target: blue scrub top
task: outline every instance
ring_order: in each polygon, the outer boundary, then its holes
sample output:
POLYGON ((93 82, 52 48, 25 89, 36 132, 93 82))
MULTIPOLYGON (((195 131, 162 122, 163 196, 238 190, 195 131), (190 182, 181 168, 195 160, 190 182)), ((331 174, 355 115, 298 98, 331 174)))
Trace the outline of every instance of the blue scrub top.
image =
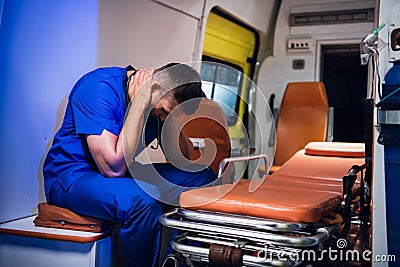
MULTIPOLYGON (((86 136, 90 134, 100 135, 104 129, 118 136, 122 128, 126 109, 126 96, 125 87, 127 80, 127 71, 133 67, 128 66, 124 68, 113 67, 100 68, 88 73, 78 80, 70 94, 63 122, 61 127, 54 137, 53 143, 44 161, 43 170, 46 191, 47 193, 54 181, 58 180, 64 190, 68 190, 75 180, 92 171, 100 173, 87 145, 86 136)), ((157 119, 153 117, 149 117, 145 125, 144 142, 146 146, 152 142, 157 136, 158 128, 157 123, 157 119)), ((145 147, 140 140, 136 155, 145 147)))

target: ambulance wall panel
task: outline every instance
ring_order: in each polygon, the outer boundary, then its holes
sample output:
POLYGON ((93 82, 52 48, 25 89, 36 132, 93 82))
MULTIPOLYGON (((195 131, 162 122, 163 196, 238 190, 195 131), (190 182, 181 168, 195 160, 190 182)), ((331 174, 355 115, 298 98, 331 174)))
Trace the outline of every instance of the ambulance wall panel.
POLYGON ((3 12, 1 18, 0 41, 0 106, 1 110, 0 125, 0 140, 1 154, 0 167, 1 171, 0 186, 0 222, 16 219, 30 215, 35 212, 37 203, 45 200, 43 190, 42 163, 47 150, 63 116, 66 99, 73 85, 82 74, 94 68, 97 64, 97 31, 98 9, 97 0, 50 1, 46 0, 35 1, 25 0, 4 0, 3 5, 3 12))

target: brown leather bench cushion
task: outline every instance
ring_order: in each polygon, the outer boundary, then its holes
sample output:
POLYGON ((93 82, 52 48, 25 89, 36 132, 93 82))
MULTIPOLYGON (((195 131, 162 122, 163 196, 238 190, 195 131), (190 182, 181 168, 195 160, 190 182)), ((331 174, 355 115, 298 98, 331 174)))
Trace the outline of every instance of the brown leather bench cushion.
POLYGON ((38 214, 34 220, 34 224, 37 226, 55 228, 74 230, 100 233, 105 231, 110 230, 111 223, 110 222, 95 218, 78 214, 69 209, 60 207, 43 202, 38 204, 38 214))
POLYGON ((182 193, 180 199, 180 205, 184 208, 238 214, 285 221, 300 222, 317 222, 325 215, 334 210, 341 201, 341 196, 337 193, 316 190, 302 189, 293 187, 287 188, 259 188, 253 192, 249 192, 247 186, 235 186, 229 193, 218 199, 214 197, 224 190, 228 191, 233 186, 227 184, 218 186, 206 188, 200 188, 182 193))

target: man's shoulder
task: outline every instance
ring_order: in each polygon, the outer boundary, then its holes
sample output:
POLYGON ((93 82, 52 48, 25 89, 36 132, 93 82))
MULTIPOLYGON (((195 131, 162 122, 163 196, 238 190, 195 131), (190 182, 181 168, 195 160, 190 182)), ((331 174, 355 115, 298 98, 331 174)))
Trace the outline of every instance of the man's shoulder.
POLYGON ((89 72, 82 77, 78 83, 78 86, 84 86, 95 87, 103 85, 107 85, 114 89, 114 87, 118 88, 124 85, 124 78, 128 76, 126 76, 126 68, 113 66, 114 67, 101 67, 93 70, 89 72))
POLYGON ((126 76, 126 67, 110 66, 108 67, 100 67, 93 70, 87 73, 85 76, 96 76, 104 78, 113 77, 121 77, 126 76))
POLYGON ((104 93, 108 92, 112 92, 112 94, 119 94, 123 93, 124 82, 123 77, 126 77, 126 73, 125 68, 112 66, 114 67, 101 67, 93 70, 87 73, 81 77, 75 85, 70 95, 70 99, 77 97, 85 97, 92 96, 96 95, 100 91, 104 93))

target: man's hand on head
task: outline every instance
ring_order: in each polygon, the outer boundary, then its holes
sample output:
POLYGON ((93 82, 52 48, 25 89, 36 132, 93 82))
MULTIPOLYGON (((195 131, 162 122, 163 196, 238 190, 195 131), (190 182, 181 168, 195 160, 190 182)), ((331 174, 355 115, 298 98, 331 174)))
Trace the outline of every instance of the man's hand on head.
POLYGON ((133 78, 129 83, 128 96, 131 102, 134 98, 137 98, 137 104, 143 104, 145 108, 149 106, 151 102, 152 95, 151 84, 151 78, 153 74, 154 70, 155 69, 142 69, 137 71, 133 78))

